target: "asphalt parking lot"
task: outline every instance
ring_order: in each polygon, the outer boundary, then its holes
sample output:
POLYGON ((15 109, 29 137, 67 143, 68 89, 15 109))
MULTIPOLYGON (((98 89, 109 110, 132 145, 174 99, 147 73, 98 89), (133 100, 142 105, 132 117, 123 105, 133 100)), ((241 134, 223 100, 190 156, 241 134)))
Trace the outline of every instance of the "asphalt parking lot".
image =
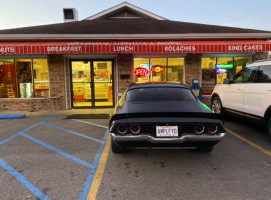
POLYGON ((86 199, 106 140, 108 135, 107 128, 107 120, 99 120, 99 124, 95 124, 97 120, 80 120, 66 119, 62 116, 32 116, 24 119, 1 120, 0 123, 0 183, 0 199, 86 199))
POLYGON ((226 199, 270 199, 271 193, 271 143, 268 139, 263 129, 256 125, 245 121, 230 118, 226 119, 225 126, 229 132, 210 154, 197 153, 193 151, 175 148, 161 149, 134 149, 125 154, 115 154, 107 150, 110 146, 107 129, 108 119, 85 119, 79 120, 67 119, 63 116, 40 116, 36 115, 22 119, 0 120, 0 199, 115 199, 226 199))

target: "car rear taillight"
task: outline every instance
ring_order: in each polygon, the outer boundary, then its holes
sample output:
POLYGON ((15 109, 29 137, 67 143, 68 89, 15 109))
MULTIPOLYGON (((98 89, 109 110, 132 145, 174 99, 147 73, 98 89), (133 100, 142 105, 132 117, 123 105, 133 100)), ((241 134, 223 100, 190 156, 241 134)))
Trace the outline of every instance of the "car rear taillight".
POLYGON ((117 130, 120 134, 125 134, 127 131, 127 125, 123 124, 119 124, 121 125, 118 125, 117 130))
POLYGON ((135 134, 136 134, 140 132, 140 125, 136 124, 132 124, 130 127, 131 132, 135 134))
POLYGON ((199 134, 203 133, 205 128, 203 124, 196 124, 194 127, 194 129, 195 133, 199 134))
POLYGON ((212 124, 208 125, 208 128, 207 129, 210 134, 215 134, 217 132, 217 128, 218 129, 216 124, 212 124))

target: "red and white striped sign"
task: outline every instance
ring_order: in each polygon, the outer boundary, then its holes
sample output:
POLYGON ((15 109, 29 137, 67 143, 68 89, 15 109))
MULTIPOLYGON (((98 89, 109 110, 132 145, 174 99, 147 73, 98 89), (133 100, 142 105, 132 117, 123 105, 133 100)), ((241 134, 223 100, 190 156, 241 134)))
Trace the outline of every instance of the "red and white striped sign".
POLYGON ((144 41, 124 42, 28 42, 0 43, 0 55, 10 55, 33 54, 93 54, 91 53, 100 54, 119 54, 117 53, 126 54, 138 54, 145 53, 143 54, 156 53, 172 54, 177 53, 233 53, 256 52, 263 52, 271 50, 271 42, 260 40, 246 40, 242 41, 156 41, 154 42, 150 41, 142 42, 144 41))

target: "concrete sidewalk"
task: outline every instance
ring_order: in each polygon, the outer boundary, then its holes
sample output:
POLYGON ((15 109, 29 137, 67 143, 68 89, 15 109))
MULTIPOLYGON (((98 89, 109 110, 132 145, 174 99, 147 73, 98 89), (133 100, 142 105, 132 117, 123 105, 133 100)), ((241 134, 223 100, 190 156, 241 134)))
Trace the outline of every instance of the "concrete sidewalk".
POLYGON ((23 111, 8 111, 0 110, 0 115, 23 114, 25 114, 27 118, 27 116, 33 116, 38 115, 36 116, 45 115, 43 116, 52 115, 66 115, 64 116, 75 114, 111 114, 109 113, 113 112, 114 108, 106 108, 104 109, 73 109, 69 110, 51 111, 39 111, 35 112, 23 111))

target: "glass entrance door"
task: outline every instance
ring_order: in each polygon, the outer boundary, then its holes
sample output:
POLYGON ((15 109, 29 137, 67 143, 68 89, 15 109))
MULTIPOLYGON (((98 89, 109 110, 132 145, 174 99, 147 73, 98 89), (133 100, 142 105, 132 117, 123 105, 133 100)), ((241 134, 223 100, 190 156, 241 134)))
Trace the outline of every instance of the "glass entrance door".
POLYGON ((95 106, 98 107, 113 106, 113 98, 112 79, 112 61, 95 61, 93 62, 94 72, 94 85, 95 91, 94 89, 95 97, 95 106))
POLYGON ((86 61, 71 61, 72 81, 72 102, 74 108, 91 107, 113 107, 113 96, 112 77, 113 61, 98 61, 88 60, 86 61))
POLYGON ((91 62, 89 61, 73 61, 71 62, 72 74, 72 79, 73 99, 73 107, 91 107, 93 106, 91 88, 91 79, 92 75, 91 70, 91 62))

